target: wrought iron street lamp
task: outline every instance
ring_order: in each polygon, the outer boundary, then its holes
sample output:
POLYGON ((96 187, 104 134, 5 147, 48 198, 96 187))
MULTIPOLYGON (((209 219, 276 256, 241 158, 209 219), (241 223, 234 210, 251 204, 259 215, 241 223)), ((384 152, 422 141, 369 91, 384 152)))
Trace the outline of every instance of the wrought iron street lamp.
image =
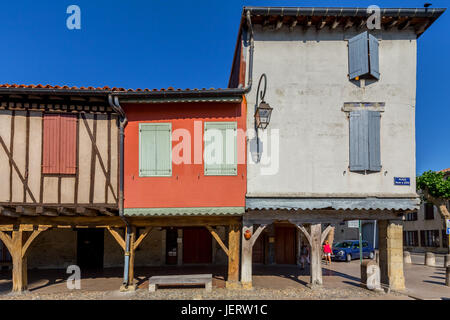
POLYGON ((265 74, 262 74, 259 81, 257 91, 257 97, 256 104, 257 108, 254 116, 255 118, 255 124, 256 128, 265 129, 269 125, 270 121, 271 115, 273 108, 271 108, 269 104, 264 101, 266 90, 267 82, 267 78, 265 74), (260 86, 263 79, 264 79, 264 85, 263 90, 260 90, 260 86), (261 102, 258 106, 258 100, 261 99, 261 102))

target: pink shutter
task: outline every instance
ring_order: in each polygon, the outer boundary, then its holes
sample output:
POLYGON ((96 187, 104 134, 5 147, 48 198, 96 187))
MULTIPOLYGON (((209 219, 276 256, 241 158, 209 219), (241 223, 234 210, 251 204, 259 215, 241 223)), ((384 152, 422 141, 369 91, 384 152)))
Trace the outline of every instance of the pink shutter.
POLYGON ((59 164, 60 142, 60 114, 44 114, 43 127, 43 174, 55 174, 59 173, 59 164))
POLYGON ((77 135, 77 116, 72 114, 62 114, 60 117, 60 145, 59 168, 59 173, 64 174, 76 174, 76 153, 77 145, 76 147, 77 135))

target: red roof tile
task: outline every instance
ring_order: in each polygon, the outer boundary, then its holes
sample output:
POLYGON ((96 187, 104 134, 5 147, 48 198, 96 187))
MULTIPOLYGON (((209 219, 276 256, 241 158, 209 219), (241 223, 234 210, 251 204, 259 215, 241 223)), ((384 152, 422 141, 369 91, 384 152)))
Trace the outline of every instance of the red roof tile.
MULTIPOLYGON (((85 87, 84 86, 78 87, 74 86, 70 87, 66 85, 62 86, 56 85, 55 86, 49 85, 44 85, 40 84, 36 85, 12 84, 0 84, 0 88, 16 88, 39 89, 51 89, 74 90, 78 90, 101 91, 126 92, 147 92, 154 91, 152 92, 165 91, 200 91, 197 88, 191 89, 188 88, 184 89, 179 88, 175 89, 172 87, 157 89, 156 88, 152 89, 145 88, 143 89, 139 88, 135 89, 128 89, 120 87, 113 87, 111 88, 107 86, 101 87, 91 87, 93 86, 85 87)), ((202 88, 201 91, 206 91, 210 90, 212 91, 217 90, 221 90, 221 88, 209 88, 211 89, 202 88)))

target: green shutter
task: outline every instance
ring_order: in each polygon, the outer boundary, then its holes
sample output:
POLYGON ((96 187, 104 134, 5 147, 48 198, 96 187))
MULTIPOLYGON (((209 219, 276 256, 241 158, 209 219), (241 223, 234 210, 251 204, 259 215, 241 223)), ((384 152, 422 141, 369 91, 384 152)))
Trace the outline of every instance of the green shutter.
POLYGON ((147 177, 148 176, 172 176, 172 152, 171 129, 171 123, 141 123, 139 126, 139 176, 147 177))
POLYGON ((237 122, 205 122, 205 133, 204 137, 205 141, 205 151, 204 161, 205 175, 237 175, 237 122))

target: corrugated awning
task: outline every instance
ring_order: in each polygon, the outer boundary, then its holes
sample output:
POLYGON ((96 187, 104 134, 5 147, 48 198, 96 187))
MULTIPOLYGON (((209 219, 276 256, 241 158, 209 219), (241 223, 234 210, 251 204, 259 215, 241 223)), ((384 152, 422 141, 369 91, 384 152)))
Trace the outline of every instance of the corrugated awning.
POLYGON ((251 210, 318 210, 322 209, 341 210, 418 210, 421 199, 415 198, 331 198, 246 198, 246 209, 251 210))
POLYGON ((125 216, 210 216, 235 215, 242 215, 245 211, 245 207, 178 207, 176 208, 125 208, 124 211, 125 216))

